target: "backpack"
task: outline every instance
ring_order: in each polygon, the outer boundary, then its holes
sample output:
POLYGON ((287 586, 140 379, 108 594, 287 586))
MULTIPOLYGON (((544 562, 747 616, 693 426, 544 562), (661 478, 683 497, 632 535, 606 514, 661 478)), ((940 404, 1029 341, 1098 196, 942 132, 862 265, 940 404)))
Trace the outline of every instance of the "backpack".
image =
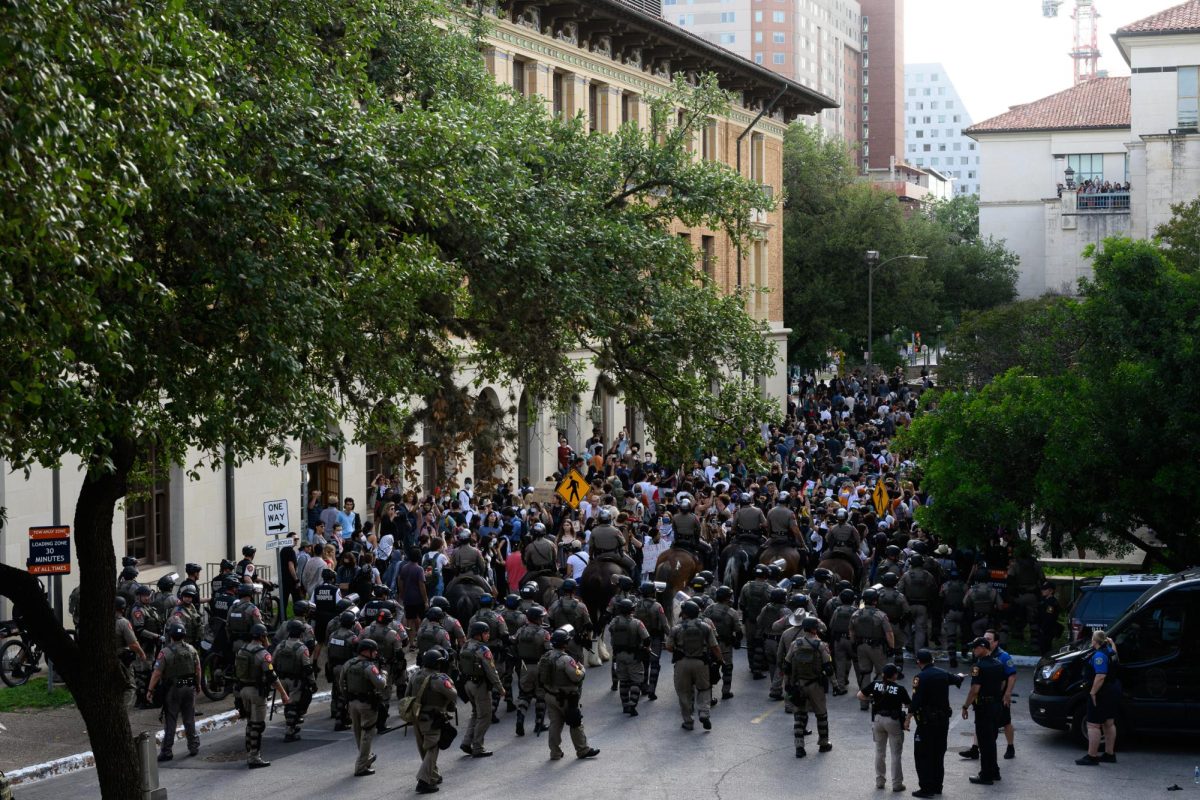
POLYGON ((425 554, 421 560, 421 564, 425 572, 426 589, 430 597, 436 595, 437 585, 440 579, 441 572, 438 560, 438 553, 432 551, 425 554))
POLYGON ((413 694, 404 696, 398 701, 397 712, 400 719, 410 726, 416 724, 421 714, 422 708, 422 698, 433 676, 432 673, 427 675, 413 694))

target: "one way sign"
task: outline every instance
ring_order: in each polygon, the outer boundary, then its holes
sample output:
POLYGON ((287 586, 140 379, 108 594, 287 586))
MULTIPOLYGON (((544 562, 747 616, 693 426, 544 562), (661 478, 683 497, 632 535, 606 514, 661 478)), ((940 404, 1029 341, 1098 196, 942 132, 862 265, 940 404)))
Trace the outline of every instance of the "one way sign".
POLYGON ((267 501, 263 503, 264 523, 264 531, 267 536, 278 536, 291 530, 289 516, 288 501, 284 499, 267 501))

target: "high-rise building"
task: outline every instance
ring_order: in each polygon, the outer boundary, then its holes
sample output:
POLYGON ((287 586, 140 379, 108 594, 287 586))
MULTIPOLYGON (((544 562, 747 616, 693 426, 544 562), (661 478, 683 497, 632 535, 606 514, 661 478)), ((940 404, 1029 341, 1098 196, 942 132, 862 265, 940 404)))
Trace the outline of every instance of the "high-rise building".
POLYGON ((918 167, 933 169, 954 178, 954 194, 979 194, 980 155, 976 141, 962 133, 974 122, 941 63, 909 64, 905 68, 904 112, 905 116, 905 161, 918 167))
POLYGON ((663 14, 668 21, 816 90, 838 102, 840 107, 824 111, 811 121, 820 124, 827 134, 840 137, 852 144, 860 142, 862 65, 861 58, 861 11, 859 0, 777 0, 769 5, 758 0, 663 0, 663 14))
POLYGON ((864 173, 869 169, 885 169, 904 161, 904 112, 903 108, 904 76, 903 19, 904 0, 861 0, 862 87, 861 160, 864 173))

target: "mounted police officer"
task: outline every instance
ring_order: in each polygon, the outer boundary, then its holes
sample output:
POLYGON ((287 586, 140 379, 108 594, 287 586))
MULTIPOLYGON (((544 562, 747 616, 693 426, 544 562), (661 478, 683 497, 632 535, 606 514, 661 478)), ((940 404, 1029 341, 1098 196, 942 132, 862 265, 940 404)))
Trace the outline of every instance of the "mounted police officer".
POLYGON ((817 721, 819 751, 823 753, 832 749, 829 734, 826 694, 829 676, 833 674, 833 663, 827 645, 818 638, 820 623, 816 617, 807 616, 801 622, 802 636, 792 643, 784 659, 785 685, 793 706, 793 730, 796 758, 803 758, 806 754, 804 742, 807 732, 808 714, 811 709, 817 721))
POLYGON ((188 754, 194 756, 199 752, 199 738, 196 732, 194 704, 196 695, 200 692, 200 659, 195 649, 185 641, 186 632, 183 625, 173 622, 167 625, 166 633, 168 640, 157 656, 147 692, 147 700, 152 700, 154 693, 160 682, 165 687, 163 701, 164 730, 161 747, 157 760, 161 762, 172 760, 177 718, 182 720, 188 745, 188 754))
POLYGON ((568 727, 577 758, 583 759, 591 758, 599 754, 599 750, 589 746, 583 726, 580 704, 582 685, 585 675, 584 667, 567 652, 568 645, 573 641, 571 634, 560 629, 552 633, 550 641, 553 649, 542 656, 537 666, 539 684, 544 688, 547 698, 549 725, 548 741, 551 760, 559 760, 564 756, 561 746, 562 730, 564 726, 568 727))
POLYGON ((533 605, 526 612, 527 622, 518 629, 514 638, 515 651, 519 662, 519 700, 517 708, 516 729, 516 736, 524 736, 524 721, 532 701, 535 705, 535 735, 544 730, 545 708, 545 691, 538 681, 538 673, 537 664, 545 653, 551 649, 549 632, 542 624, 544 610, 539 606, 533 605))
POLYGON ((414 698, 420 703, 420 712, 416 722, 413 726, 417 747, 422 760, 417 775, 418 781, 415 792, 422 794, 436 793, 442 780, 437 768, 440 741, 443 727, 448 723, 447 710, 456 706, 458 697, 454 684, 447 674, 448 660, 446 652, 440 648, 433 647, 421 655, 421 667, 409 681, 406 696, 414 698))
POLYGON ((672 529, 674 533, 673 545, 686 549, 699 557, 702 563, 706 565, 711 563, 713 558, 712 547, 701 536, 701 522, 694 512, 691 498, 685 497, 678 502, 678 511, 672 516, 672 529))
POLYGON ((722 690, 721 699, 730 699, 734 696, 731 690, 733 670, 732 651, 741 646, 745 633, 741 617, 738 611, 732 608, 731 603, 733 595, 732 589, 727 586, 719 586, 716 591, 714 603, 703 610, 702 616, 714 625, 717 640, 721 653, 722 690))
POLYGON ((310 630, 302 620, 294 619, 285 623, 287 630, 287 638, 276 646, 273 655, 275 670, 288 694, 290 701, 283 706, 286 725, 284 742, 292 742, 300 739, 300 730, 316 688, 315 677, 315 666, 308 638, 310 630))
POLYGON ((789 495, 787 491, 781 491, 776 498, 776 503, 766 515, 771 539, 784 540, 791 544, 798 544, 803 550, 804 546, 800 539, 800 532, 795 513, 788 505, 789 495))
POLYGON ((666 641, 666 648, 673 654, 674 682, 683 718, 682 729, 690 731, 694 729, 693 710, 697 714, 704 729, 710 730, 712 726, 710 718, 711 686, 709 663, 710 659, 720 664, 722 657, 713 627, 698 619, 700 610, 695 602, 690 600, 683 603, 681 609, 682 620, 670 632, 666 641))
POLYGON ((245 742, 248 757, 248 766, 252 769, 270 766, 270 762, 263 759, 261 755, 262 736, 266 727, 267 695, 273 686, 286 707, 291 699, 274 671, 272 655, 267 648, 269 640, 267 629, 258 622, 249 630, 247 643, 238 651, 235 660, 235 673, 243 716, 247 719, 245 742))
POLYGON ((530 534, 532 538, 522 551, 522 561, 529 574, 535 577, 539 574, 558 574, 558 548, 552 541, 546 538, 547 528, 542 522, 537 522, 532 526, 530 534))
POLYGON ((491 628, 487 621, 475 620, 469 624, 469 638, 459 654, 459 671, 466 682, 465 686, 467 697, 471 704, 472 712, 463 736, 461 750, 476 758, 490 757, 493 753, 484 747, 485 735, 493 720, 493 693, 504 695, 493 654, 487 644, 491 637, 491 628))
POLYGON ((753 504, 753 499, 749 493, 742 493, 739 498, 740 506, 734 514, 732 519, 736 536, 744 536, 760 543, 762 538, 769 530, 767 518, 759 507, 753 504))
POLYGON ((589 553, 594 558, 613 561, 620 564, 630 576, 636 575, 636 563, 625 552, 626 539, 621 531, 613 525, 613 519, 611 511, 606 507, 602 507, 597 514, 597 524, 593 529, 588 541, 589 553))
POLYGON ((363 636, 356 644, 357 655, 345 664, 340 671, 339 680, 342 692, 349 704, 349 713, 358 750, 358 756, 355 763, 354 776, 368 776, 376 773, 372 766, 376 757, 370 750, 376 730, 379 708, 387 683, 377 664, 379 646, 373 639, 363 636))

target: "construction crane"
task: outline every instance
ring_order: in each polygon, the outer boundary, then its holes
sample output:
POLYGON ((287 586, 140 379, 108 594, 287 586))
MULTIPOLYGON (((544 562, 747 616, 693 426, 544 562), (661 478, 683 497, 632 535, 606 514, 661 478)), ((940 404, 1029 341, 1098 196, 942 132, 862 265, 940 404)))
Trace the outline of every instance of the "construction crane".
MULTIPOLYGON (((1072 19, 1074 23, 1074 34, 1073 47, 1069 54, 1074 62, 1074 83, 1078 85, 1099 76, 1098 63, 1100 55, 1098 40, 1099 27, 1098 22, 1100 16, 1093 0, 1074 0, 1072 19)), ((1059 10, 1065 0, 1042 0, 1043 17, 1053 18, 1058 16, 1059 10)))

